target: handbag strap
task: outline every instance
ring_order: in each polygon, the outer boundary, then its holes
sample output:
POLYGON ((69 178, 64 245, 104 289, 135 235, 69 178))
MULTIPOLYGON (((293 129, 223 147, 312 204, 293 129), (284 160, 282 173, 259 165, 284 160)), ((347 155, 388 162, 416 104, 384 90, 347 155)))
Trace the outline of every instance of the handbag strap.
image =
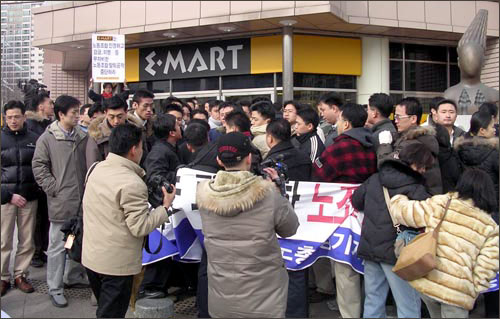
POLYGON ((390 197, 388 190, 385 186, 382 186, 385 200, 387 208, 393 224, 397 231, 397 233, 399 233, 401 232, 400 227, 399 229, 400 224, 396 222, 391 212, 390 197))
POLYGON ((79 202, 79 206, 77 212, 77 216, 80 216, 80 212, 82 207, 83 198, 87 182, 90 175, 99 162, 100 161, 97 161, 92 164, 87 173, 86 176, 83 189, 82 195, 79 202))
POLYGON ((449 207, 451 203, 451 198, 448 198, 447 204, 446 204, 444 213, 440 221, 434 230, 434 236, 438 237, 437 236, 437 232, 438 233, 443 222, 445 217, 446 216, 449 209, 449 207))

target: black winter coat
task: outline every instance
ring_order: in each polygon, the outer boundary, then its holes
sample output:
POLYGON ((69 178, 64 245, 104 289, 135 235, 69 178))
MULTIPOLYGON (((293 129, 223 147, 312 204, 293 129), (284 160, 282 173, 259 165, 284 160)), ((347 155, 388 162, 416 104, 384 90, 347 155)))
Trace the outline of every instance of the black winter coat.
POLYGON ((28 129, 40 136, 52 122, 51 120, 42 118, 41 116, 36 113, 31 111, 27 111, 26 114, 27 119, 25 123, 28 129))
POLYGON ((298 136, 292 137, 292 144, 299 149, 305 153, 310 157, 311 162, 313 162, 322 154, 325 149, 325 147, 323 143, 319 137, 316 132, 312 132, 298 136))
MULTIPOLYGON (((447 129, 440 125, 435 124, 436 132, 436 138, 438 142, 439 146, 439 150, 438 157, 439 165, 441 172, 441 176, 443 191, 443 193, 447 193, 451 191, 455 190, 456 185, 463 171, 463 165, 456 151, 452 147, 450 143, 450 136, 447 129)), ((455 130, 456 133, 460 131, 455 130)))
MULTIPOLYGON (((383 192, 382 185, 387 187, 391 198, 399 193, 407 196, 413 200, 424 200, 431 196, 426 190, 424 183, 424 178, 405 164, 398 160, 385 160, 381 165, 378 173, 374 174, 369 178, 353 193, 352 202, 354 208, 364 212, 364 218, 362 226, 360 243, 357 252, 359 257, 373 262, 386 263, 392 265, 396 264, 396 258, 394 252, 394 244, 397 234, 388 211, 383 192)), ((404 230, 403 225, 399 229, 404 230)))
POLYGON ((191 158, 194 159, 189 164, 192 169, 213 173, 216 173, 223 168, 219 166, 216 159, 217 157, 217 147, 215 143, 209 142, 201 148, 195 152, 193 154, 191 158))
POLYGON ((266 160, 270 158, 275 159, 281 154, 284 154, 283 162, 287 165, 288 169, 288 176, 289 180, 294 181, 311 181, 312 163, 309 157, 302 151, 294 147, 290 141, 286 142, 282 142, 270 149, 266 160))
POLYGON ((28 201, 37 199, 39 192, 39 187, 35 180, 32 169, 32 161, 35 150, 38 135, 32 131, 28 130, 26 125, 19 131, 13 132, 6 126, 2 128, 1 135, 1 203, 2 205, 10 202, 14 193, 22 196, 28 201))

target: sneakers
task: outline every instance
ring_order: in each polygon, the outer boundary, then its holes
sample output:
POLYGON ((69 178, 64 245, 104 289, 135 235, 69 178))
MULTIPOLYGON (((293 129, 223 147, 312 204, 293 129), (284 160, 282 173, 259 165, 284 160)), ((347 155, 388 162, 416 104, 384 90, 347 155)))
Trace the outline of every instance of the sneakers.
POLYGON ((11 286, 11 285, 9 281, 1 280, 1 296, 4 296, 7 291, 11 286))
POLYGON ((34 292, 34 289, 32 285, 28 282, 24 276, 20 276, 16 278, 15 277, 14 285, 20 290, 25 293, 30 293, 34 292))
POLYGON ((58 293, 60 294, 49 295, 50 298, 53 305, 56 307, 60 308, 67 307, 68 303, 66 299, 62 293, 58 293))

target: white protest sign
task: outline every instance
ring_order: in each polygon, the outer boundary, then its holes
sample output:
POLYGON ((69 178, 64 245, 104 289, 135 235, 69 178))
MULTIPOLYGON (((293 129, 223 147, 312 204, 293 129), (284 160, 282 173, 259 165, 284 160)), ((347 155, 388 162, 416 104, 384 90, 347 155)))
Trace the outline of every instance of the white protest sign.
POLYGON ((125 35, 105 34, 92 34, 92 76, 95 82, 116 82, 120 83, 125 81, 125 35))

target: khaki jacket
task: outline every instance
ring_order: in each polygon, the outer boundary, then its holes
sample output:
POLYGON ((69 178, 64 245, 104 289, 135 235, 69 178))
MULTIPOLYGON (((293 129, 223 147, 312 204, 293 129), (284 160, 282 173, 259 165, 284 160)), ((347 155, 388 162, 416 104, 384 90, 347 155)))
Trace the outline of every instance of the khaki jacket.
POLYGON ((148 208, 148 197, 147 188, 143 180, 145 173, 139 165, 123 157, 110 152, 106 160, 97 164, 88 179, 83 200, 83 222, 84 226, 83 239, 82 264, 95 272, 102 274, 120 276, 135 275, 141 271, 142 263, 142 250, 145 236, 167 221, 168 217, 164 207, 160 206, 150 212, 148 208))
POLYGON ((264 125, 251 127, 251 132, 254 137, 252 141, 253 145, 260 151, 262 159, 265 159, 270 149, 266 141, 266 132, 267 124, 264 125))
POLYGON ((39 138, 37 141, 32 163, 33 174, 37 183, 47 195, 49 221, 54 222, 64 222, 70 218, 76 216, 80 200, 83 193, 83 186, 86 172, 85 149, 88 136, 77 125, 74 129, 74 135, 68 139, 58 125, 58 121, 54 121, 39 138))
POLYGON ((427 232, 433 230, 443 216, 448 197, 453 197, 450 207, 441 227, 438 237, 437 258, 437 267, 424 277, 409 282, 416 290, 440 302, 471 310, 479 293, 489 288, 489 283, 495 276, 499 268, 499 228, 491 216, 474 206, 472 200, 459 199, 457 193, 449 193, 444 195, 436 195, 424 201, 410 201, 405 195, 397 195, 391 199, 392 211, 397 223, 415 228, 425 227, 427 232))
POLYGON ((235 172, 219 171, 214 180, 200 183, 197 192, 197 204, 200 210, 204 240, 208 261, 207 271, 208 275, 208 296, 209 312, 212 317, 255 317, 268 318, 285 316, 288 286, 288 275, 283 260, 277 236, 286 237, 294 235, 299 225, 298 219, 288 200, 280 195, 274 184, 250 173, 241 171, 235 172))

